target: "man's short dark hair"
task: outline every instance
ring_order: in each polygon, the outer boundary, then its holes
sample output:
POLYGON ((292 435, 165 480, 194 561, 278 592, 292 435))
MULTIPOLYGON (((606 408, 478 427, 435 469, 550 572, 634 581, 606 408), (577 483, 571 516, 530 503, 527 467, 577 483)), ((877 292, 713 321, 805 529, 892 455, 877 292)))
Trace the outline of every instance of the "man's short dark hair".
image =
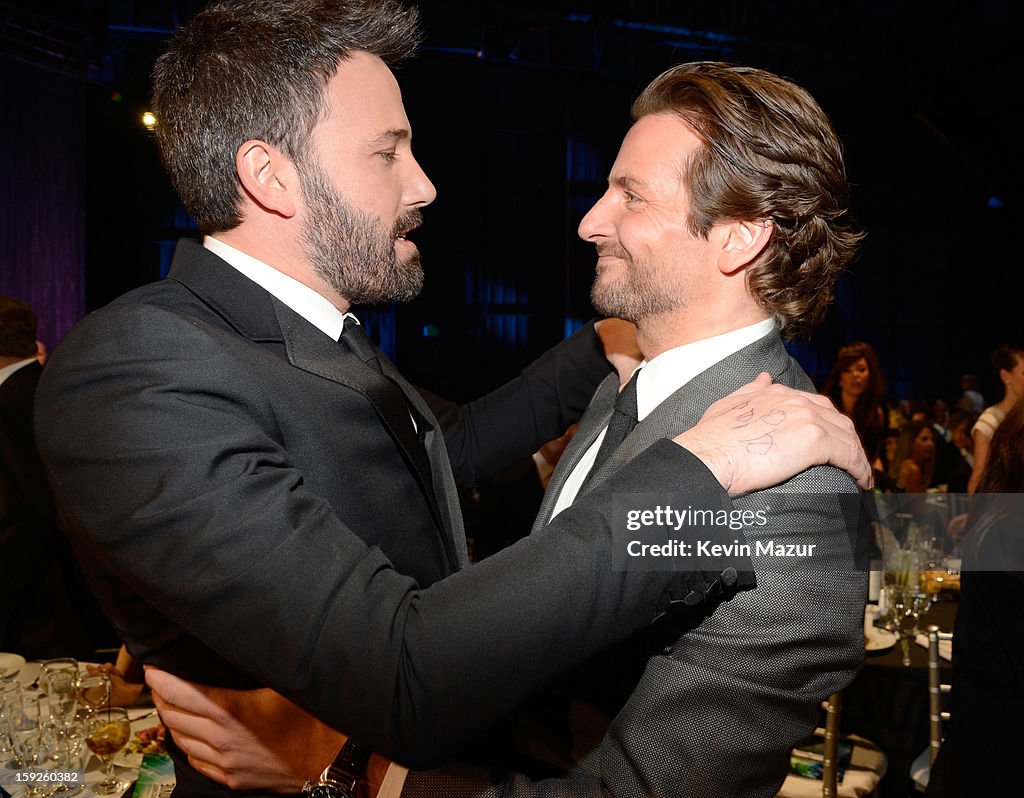
POLYGON ((266 141, 294 160, 303 158, 311 132, 324 113, 324 90, 342 62, 356 52, 368 52, 391 66, 412 55, 420 42, 418 11, 393 0, 223 0, 199 12, 172 40, 167 51, 157 60, 154 72, 154 111, 157 117, 156 136, 162 161, 181 200, 204 234, 227 230, 239 225, 240 184, 234 167, 237 150, 247 139, 266 141))
POLYGON ((658 76, 635 101, 632 111, 633 120, 653 114, 677 114, 704 142, 689 163, 680 165, 691 203, 689 221, 692 234, 704 237, 719 222, 770 220, 774 228, 768 245, 746 272, 747 286, 760 305, 774 317, 787 338, 807 331, 822 320, 843 267, 852 257, 863 234, 853 231, 848 212, 849 194, 840 141, 823 110, 804 88, 764 70, 715 62, 696 62, 679 65, 658 76))
POLYGON ((37 333, 38 321, 30 306, 16 299, 0 295, 0 357, 34 357, 37 352, 37 333))

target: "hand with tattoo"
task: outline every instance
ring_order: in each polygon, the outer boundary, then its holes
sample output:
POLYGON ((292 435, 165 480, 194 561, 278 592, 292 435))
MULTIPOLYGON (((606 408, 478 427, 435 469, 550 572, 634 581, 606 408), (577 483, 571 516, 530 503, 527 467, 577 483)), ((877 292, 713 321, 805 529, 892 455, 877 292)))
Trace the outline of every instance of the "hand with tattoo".
POLYGON ((829 464, 846 471, 865 489, 872 486, 872 472, 850 419, 837 411, 827 398, 771 383, 770 375, 762 373, 758 378, 712 405, 694 427, 673 439, 702 460, 731 495, 738 495, 778 484, 815 465, 829 464))

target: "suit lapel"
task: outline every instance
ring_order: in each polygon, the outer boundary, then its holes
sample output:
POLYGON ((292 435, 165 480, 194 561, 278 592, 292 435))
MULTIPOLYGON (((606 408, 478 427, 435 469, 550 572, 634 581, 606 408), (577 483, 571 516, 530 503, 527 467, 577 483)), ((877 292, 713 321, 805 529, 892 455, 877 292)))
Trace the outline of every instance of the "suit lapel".
POLYGON ((437 499, 437 508, 442 517, 442 525, 455 549, 460 567, 468 562, 468 554, 461 510, 458 498, 458 492, 443 435, 436 418, 420 394, 400 373, 390 360, 378 349, 378 354, 383 370, 400 388, 409 404, 415 409, 424 425, 423 434, 423 443, 430 461, 434 495, 437 499))
POLYGON ((618 375, 613 373, 608 376, 598 387, 580 422, 576 434, 567 446, 554 471, 544 496, 532 531, 537 531, 548 524, 555 505, 568 477, 601 432, 609 423, 619 385, 618 375))
POLYGON ((366 397, 374 407, 382 424, 395 442, 420 485, 436 523, 451 548, 460 567, 465 561, 464 535, 456 534, 454 519, 462 516, 452 508, 453 497, 444 478, 438 479, 438 475, 450 475, 451 469, 436 431, 436 419, 386 357, 378 350, 384 374, 378 373, 342 345, 326 336, 284 303, 272 297, 273 307, 279 322, 289 360, 295 367, 351 388, 366 397), (385 412, 378 402, 382 389, 381 382, 390 378, 395 382, 408 402, 415 407, 419 415, 418 423, 424 423, 423 446, 426 450, 430 466, 428 474, 420 466, 422 455, 412 449, 420 445, 410 428, 399 430, 393 425, 390 413, 385 412), (438 494, 446 497, 443 503, 437 500, 438 494))
MULTIPOLYGON (((186 239, 179 242, 168 278, 181 283, 222 317, 240 334, 255 342, 276 342, 284 344, 289 361, 295 367, 345 386, 364 396, 373 404, 372 380, 382 378, 362 362, 256 283, 250 280, 197 242, 186 239)), ((436 420, 419 396, 398 373, 390 362, 381 354, 382 365, 430 428, 425 430, 424 443, 431 466, 432 492, 444 499, 434 503, 435 520, 461 567, 466 561, 466 545, 457 493, 442 437, 436 428, 436 420)), ((414 472, 426 489, 425 477, 414 467, 414 472)), ((412 454, 401 446, 405 459, 412 464, 412 454)))

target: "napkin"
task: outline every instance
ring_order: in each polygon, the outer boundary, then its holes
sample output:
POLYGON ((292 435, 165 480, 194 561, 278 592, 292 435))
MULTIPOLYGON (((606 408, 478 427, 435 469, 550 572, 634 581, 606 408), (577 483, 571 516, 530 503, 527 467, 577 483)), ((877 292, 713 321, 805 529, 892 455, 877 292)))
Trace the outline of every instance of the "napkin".
MULTIPOLYGON (((952 660, 952 640, 943 640, 939 639, 938 648, 940 657, 948 661, 952 660)), ((916 643, 927 649, 928 647, 928 638, 926 634, 918 633, 915 639, 916 643)))

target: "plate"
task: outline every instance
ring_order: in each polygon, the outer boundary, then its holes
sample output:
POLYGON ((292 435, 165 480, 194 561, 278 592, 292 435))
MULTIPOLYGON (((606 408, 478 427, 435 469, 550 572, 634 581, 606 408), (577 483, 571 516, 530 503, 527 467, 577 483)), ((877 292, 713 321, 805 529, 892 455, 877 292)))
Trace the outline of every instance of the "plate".
MULTIPOLYGON (((18 675, 18 679, 24 689, 26 689, 38 679, 41 673, 42 667, 41 663, 36 661, 27 662, 18 675)), ((36 690, 40 686, 36 684, 36 690)))
MULTIPOLYGON (((141 710, 145 715, 131 721, 132 740, 139 731, 153 727, 160 723, 160 718, 151 710, 141 710)), ((112 757, 112 762, 119 767, 128 768, 140 768, 144 754, 140 753, 132 754, 125 750, 112 757)), ((134 712, 130 709, 130 715, 134 712)))
POLYGON ((25 658, 17 654, 0 652, 0 678, 6 679, 16 677, 26 662, 25 658))
POLYGON ((899 639, 896 633, 886 630, 876 628, 869 633, 865 640, 865 651, 870 652, 876 652, 888 650, 894 646, 899 639))

